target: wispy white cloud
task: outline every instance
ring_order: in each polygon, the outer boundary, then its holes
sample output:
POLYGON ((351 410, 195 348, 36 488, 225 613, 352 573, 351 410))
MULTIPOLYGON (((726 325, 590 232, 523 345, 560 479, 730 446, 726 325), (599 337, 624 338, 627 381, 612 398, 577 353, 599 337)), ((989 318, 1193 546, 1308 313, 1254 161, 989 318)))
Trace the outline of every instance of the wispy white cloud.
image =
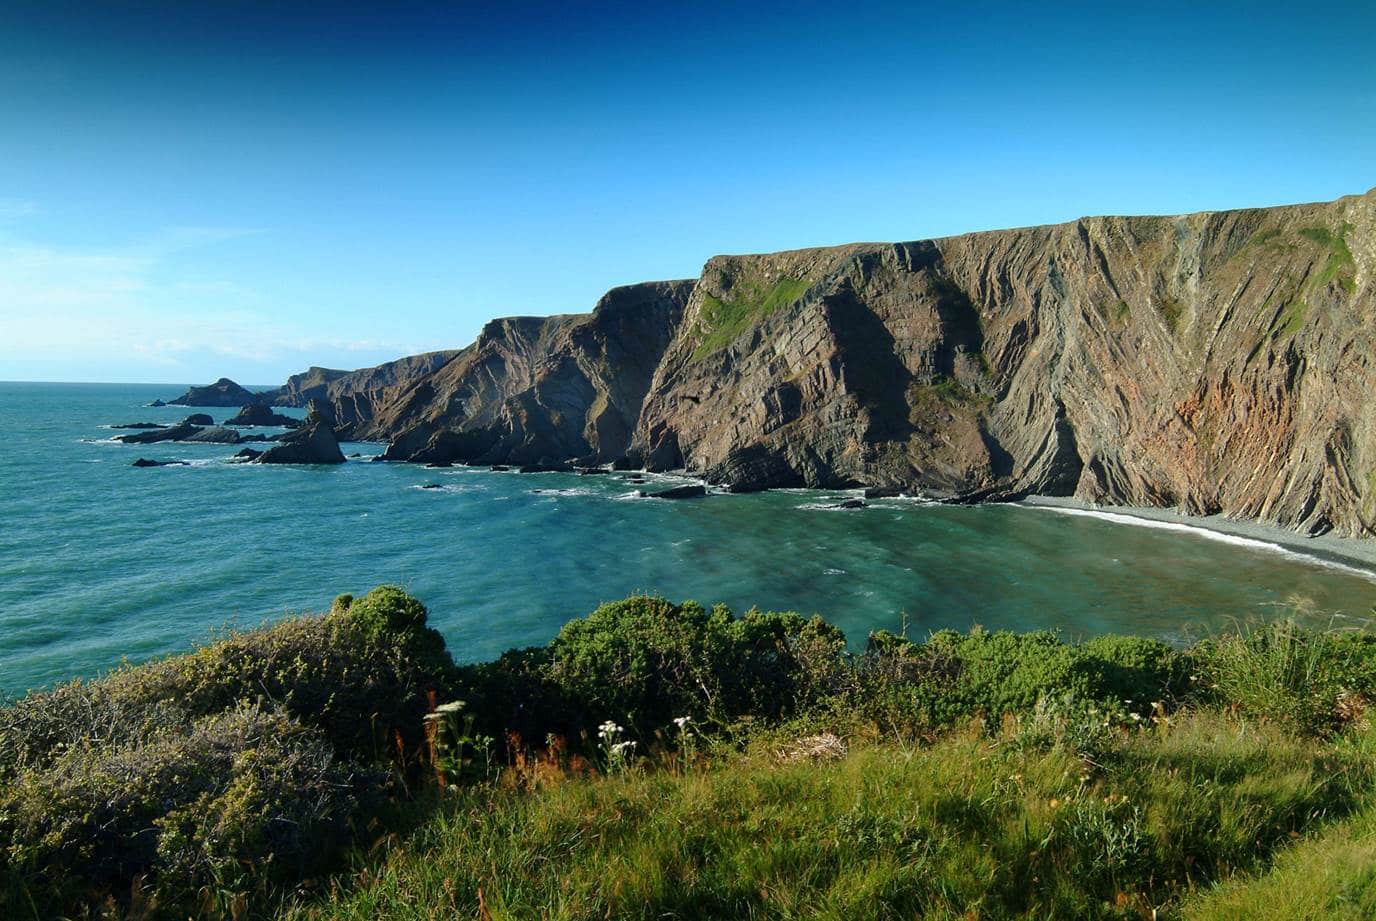
POLYGON ((406 354, 408 345, 383 338, 324 335, 292 319, 290 307, 240 279, 185 269, 204 249, 263 232, 252 228, 172 227, 141 239, 103 247, 60 246, 23 239, 11 231, 0 237, 0 378, 6 363, 108 363, 121 358, 190 379, 220 372, 209 365, 228 364, 265 370, 318 364, 323 355, 356 354, 370 357, 406 354))

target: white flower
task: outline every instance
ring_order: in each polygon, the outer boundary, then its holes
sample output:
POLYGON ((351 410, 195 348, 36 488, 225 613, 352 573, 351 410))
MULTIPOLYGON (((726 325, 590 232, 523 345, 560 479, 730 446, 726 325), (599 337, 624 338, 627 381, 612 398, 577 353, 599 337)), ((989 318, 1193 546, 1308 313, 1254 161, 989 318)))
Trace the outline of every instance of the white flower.
POLYGON ((628 741, 615 744, 612 747, 612 752, 618 756, 625 755, 632 753, 637 743, 633 741, 628 741))
POLYGON ((466 703, 460 699, 436 706, 434 713, 439 714, 451 714, 456 713, 462 710, 466 707, 466 703))
POLYGON ((599 726, 599 731, 601 735, 608 736, 614 736, 620 734, 624 729, 613 721, 609 720, 599 726))
POLYGON ((673 722, 677 725, 679 731, 683 731, 691 721, 690 716, 684 716, 680 717, 674 718, 673 722))

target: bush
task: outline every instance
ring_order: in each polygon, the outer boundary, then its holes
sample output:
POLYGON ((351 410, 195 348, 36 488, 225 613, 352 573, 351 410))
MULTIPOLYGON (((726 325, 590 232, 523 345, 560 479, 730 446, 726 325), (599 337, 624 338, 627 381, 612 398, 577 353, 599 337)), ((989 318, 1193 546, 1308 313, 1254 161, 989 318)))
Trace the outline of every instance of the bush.
POLYGON ((13 873, 26 881, 35 905, 73 903, 90 891, 130 892, 132 886, 167 910, 225 909, 216 896, 234 900, 313 873, 347 838, 348 821, 377 777, 338 762, 323 735, 279 710, 241 707, 184 724, 176 720, 150 728, 150 737, 128 745, 96 745, 65 749, 45 770, 23 771, 0 794, 0 840, 13 873), (212 902, 206 906, 198 892, 204 888, 212 902))
POLYGON ((635 597, 601 606, 587 617, 567 623, 548 648, 510 652, 494 663, 465 668, 461 694, 486 721, 484 731, 494 735, 515 727, 526 739, 542 740, 549 732, 577 739, 608 718, 624 724, 637 738, 649 738, 681 715, 722 727, 743 716, 774 721, 824 698, 845 681, 844 635, 834 626, 793 613, 764 613, 753 610, 738 618, 722 605, 709 610, 691 601, 679 605, 655 597, 635 597), (490 723, 494 713, 504 725, 490 723))
POLYGON ((92 895, 148 898, 186 913, 211 913, 197 892, 220 893, 232 903, 310 873, 337 855, 353 819, 365 819, 381 793, 385 770, 401 754, 404 768, 415 769, 426 741, 422 724, 431 691, 447 695, 457 673, 440 636, 425 626, 425 608, 398 589, 384 586, 324 617, 301 616, 258 630, 233 632, 191 653, 117 671, 98 681, 73 683, 23 698, 0 712, 0 863, 7 864, 12 890, 54 915, 92 895))

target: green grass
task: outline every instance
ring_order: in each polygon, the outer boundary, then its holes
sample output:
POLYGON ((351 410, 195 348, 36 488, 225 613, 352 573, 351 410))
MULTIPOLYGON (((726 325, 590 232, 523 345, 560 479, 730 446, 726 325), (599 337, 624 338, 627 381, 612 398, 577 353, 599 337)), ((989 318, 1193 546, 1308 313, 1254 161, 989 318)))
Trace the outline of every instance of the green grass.
POLYGON ((1282 338, 1296 334, 1303 328, 1309 307, 1303 300, 1295 300, 1285 305, 1272 324, 1269 333, 1272 338, 1282 338))
POLYGON ((1376 916, 1376 807, 1369 806, 1355 817, 1325 830, 1322 834, 1307 837, 1281 855, 1268 871, 1254 876, 1235 877, 1191 896, 1182 907, 1181 916, 1192 921, 1236 921, 1241 918, 1256 921, 1295 921, 1301 919, 1332 921, 1366 921, 1376 916))
POLYGON ((1299 234, 1329 250, 1327 261, 1312 283, 1315 288, 1322 287, 1335 280, 1349 294, 1355 293, 1355 263, 1351 252, 1346 243, 1345 234, 1353 228, 1351 224, 1344 223, 1337 233, 1325 228, 1316 226, 1302 229, 1299 234))
POLYGON ((732 300, 724 300, 710 294, 705 294, 699 329, 702 338, 691 357, 691 361, 696 361, 728 345, 747 329, 757 324, 778 310, 796 301, 811 285, 806 279, 783 278, 769 285, 753 281, 740 282, 732 291, 732 300))
POLYGON ((1092 766, 1064 746, 1029 744, 1014 724, 993 737, 977 728, 954 732, 927 746, 858 740, 840 760, 782 761, 769 744, 702 762, 579 780, 556 777, 532 790, 471 789, 443 807, 419 832, 378 854, 364 855, 329 898, 298 903, 278 916, 293 921, 478 916, 480 890, 492 918, 594 919, 599 918, 1135 918, 1218 881, 1267 866, 1268 855, 1291 842, 1291 833, 1349 812, 1370 781, 1355 754, 1306 745, 1279 732, 1241 727, 1217 716, 1194 716, 1144 732, 1125 733, 1103 765, 1092 766))

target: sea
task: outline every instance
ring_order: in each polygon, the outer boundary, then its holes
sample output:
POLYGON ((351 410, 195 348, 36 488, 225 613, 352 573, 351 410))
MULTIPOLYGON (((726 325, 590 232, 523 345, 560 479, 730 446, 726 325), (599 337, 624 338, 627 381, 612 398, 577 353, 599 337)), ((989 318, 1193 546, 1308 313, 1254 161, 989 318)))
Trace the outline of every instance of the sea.
POLYGON ((175 443, 131 446, 113 442, 115 423, 178 421, 194 410, 224 421, 235 409, 146 406, 184 391, 180 385, 0 383, 0 696, 13 696, 166 654, 185 652, 229 629, 252 627, 299 612, 324 611, 338 593, 362 594, 380 583, 397 583, 421 599, 459 662, 487 660, 510 648, 546 643, 569 620, 636 592, 729 606, 817 613, 841 627, 856 648, 877 628, 919 637, 937 629, 1055 629, 1071 640, 1118 631, 1182 642, 1230 625, 1293 614, 1322 623, 1363 623, 1376 601, 1376 574, 1258 540, 1113 516, 1012 505, 948 506, 915 499, 876 500, 860 511, 835 509, 847 492, 790 490, 674 501, 638 497, 637 492, 685 482, 665 475, 636 486, 623 475, 530 474, 368 462, 383 446, 345 443, 350 462, 326 468, 228 464, 237 447, 175 443), (187 466, 133 468, 138 457, 189 462, 187 466))

